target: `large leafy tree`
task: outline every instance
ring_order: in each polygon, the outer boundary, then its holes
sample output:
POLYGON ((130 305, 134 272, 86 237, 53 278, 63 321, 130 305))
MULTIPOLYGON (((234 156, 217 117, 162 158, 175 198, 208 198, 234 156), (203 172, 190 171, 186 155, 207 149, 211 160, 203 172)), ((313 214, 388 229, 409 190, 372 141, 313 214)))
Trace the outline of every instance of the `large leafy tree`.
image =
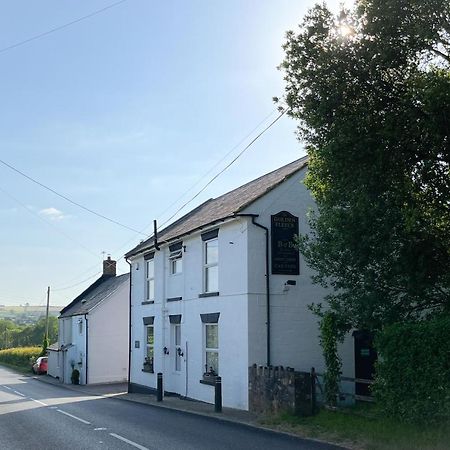
POLYGON ((318 5, 309 12, 297 32, 288 32, 282 69, 286 80, 285 97, 291 117, 299 120, 298 134, 306 145, 310 158, 307 182, 317 202, 317 211, 311 214, 311 233, 300 237, 300 247, 310 265, 317 270, 316 281, 333 289, 327 299, 328 307, 342 330, 357 326, 376 330, 388 323, 413 319, 450 309, 450 57, 450 3, 445 0, 357 0, 354 9, 343 11, 337 18, 323 5, 318 5))

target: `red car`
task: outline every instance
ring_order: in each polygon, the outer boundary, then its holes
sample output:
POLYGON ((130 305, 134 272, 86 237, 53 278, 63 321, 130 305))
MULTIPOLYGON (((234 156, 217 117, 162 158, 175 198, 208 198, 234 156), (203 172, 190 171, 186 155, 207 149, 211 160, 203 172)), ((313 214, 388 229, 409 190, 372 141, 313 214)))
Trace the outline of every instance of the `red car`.
POLYGON ((33 373, 38 374, 43 374, 47 373, 48 363, 48 358, 46 357, 39 357, 33 365, 32 368, 33 373))

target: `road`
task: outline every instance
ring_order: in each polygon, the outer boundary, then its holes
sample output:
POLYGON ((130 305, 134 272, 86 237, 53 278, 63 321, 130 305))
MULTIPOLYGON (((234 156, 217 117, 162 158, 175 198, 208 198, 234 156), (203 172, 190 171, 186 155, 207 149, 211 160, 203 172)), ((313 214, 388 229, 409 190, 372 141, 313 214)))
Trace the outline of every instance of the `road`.
POLYGON ((135 449, 148 450, 184 449, 189 450, 212 449, 216 450, 225 449, 330 450, 339 448, 333 446, 264 431, 236 424, 219 421, 213 419, 121 400, 78 393, 60 386, 44 383, 33 377, 23 376, 0 366, 0 449, 5 450, 27 450, 35 448, 45 450, 135 449))

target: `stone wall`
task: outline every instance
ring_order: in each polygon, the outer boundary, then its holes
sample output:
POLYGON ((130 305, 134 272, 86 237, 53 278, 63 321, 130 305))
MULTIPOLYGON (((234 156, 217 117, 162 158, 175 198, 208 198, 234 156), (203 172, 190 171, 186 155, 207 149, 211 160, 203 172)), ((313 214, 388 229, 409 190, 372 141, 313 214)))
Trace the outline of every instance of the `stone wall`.
POLYGON ((284 412, 304 416, 312 415, 314 408, 313 402, 314 398, 313 392, 314 388, 311 381, 311 374, 306 372, 298 372, 291 368, 275 367, 266 367, 253 365, 249 369, 249 411, 259 415, 267 415, 278 414, 284 412))

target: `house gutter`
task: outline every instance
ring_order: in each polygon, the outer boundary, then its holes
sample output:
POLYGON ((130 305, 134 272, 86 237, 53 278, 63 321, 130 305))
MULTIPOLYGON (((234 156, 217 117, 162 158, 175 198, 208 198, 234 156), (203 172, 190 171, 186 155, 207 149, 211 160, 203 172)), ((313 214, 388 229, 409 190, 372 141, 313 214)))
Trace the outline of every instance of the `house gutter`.
POLYGON ((266 363, 268 367, 271 365, 271 325, 270 302, 270 271, 269 248, 269 229, 266 227, 256 222, 255 219, 260 216, 256 214, 236 214, 236 217, 251 217, 252 221, 251 223, 265 231, 265 258, 266 280, 266 288, 265 286, 266 294, 266 349, 267 353, 266 358, 266 363))
POLYGON ((128 320, 129 328, 129 337, 128 335, 129 343, 128 348, 129 350, 128 361, 127 392, 130 393, 131 381, 130 375, 131 371, 131 318, 132 296, 131 298, 132 292, 131 294, 132 280, 132 265, 129 260, 125 257, 125 261, 129 264, 130 268, 129 287, 129 316, 128 320))

